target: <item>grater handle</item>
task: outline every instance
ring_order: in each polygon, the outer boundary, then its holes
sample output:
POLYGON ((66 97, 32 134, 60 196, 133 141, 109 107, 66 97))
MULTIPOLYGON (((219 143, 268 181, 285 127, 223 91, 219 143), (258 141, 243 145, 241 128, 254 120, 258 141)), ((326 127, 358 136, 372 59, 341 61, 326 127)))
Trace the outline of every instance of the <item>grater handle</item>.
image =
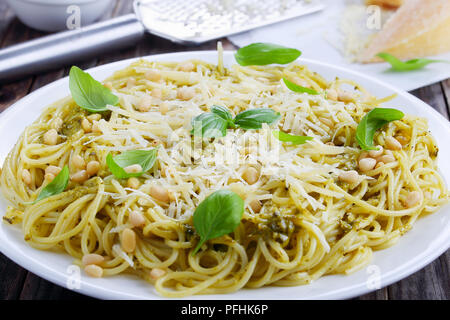
POLYGON ((6 82, 23 77, 27 75, 33 74, 67 65, 110 50, 131 45, 137 42, 143 37, 145 30, 141 23, 134 14, 130 14, 102 22, 78 29, 63 32, 44 37, 21 44, 9 47, 0 51, 0 82, 6 82))

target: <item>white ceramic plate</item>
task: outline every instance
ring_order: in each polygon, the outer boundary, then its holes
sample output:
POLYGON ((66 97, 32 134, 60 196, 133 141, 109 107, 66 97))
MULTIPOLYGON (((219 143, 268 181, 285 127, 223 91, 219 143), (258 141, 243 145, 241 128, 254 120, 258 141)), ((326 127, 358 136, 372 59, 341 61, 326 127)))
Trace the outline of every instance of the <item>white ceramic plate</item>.
MULTIPOLYGON (((402 237, 396 245, 388 249, 376 252, 371 266, 351 275, 338 275, 326 276, 309 285, 294 287, 267 287, 256 289, 245 289, 231 294, 221 295, 195 296, 190 299, 318 299, 342 299, 361 295, 392 283, 408 276, 434 260, 450 246, 450 207, 446 206, 432 215, 419 219, 412 230, 402 237)), ((72 289, 79 277, 79 288, 74 290, 93 297, 108 299, 161 299, 152 286, 136 277, 122 275, 106 278, 94 279, 77 272, 76 268, 71 267, 72 258, 64 254, 36 250, 27 245, 19 228, 0 223, 0 251, 18 264, 32 272, 50 281, 67 288, 72 289)), ((428 119, 432 133, 437 140, 440 151, 439 164, 446 181, 450 181, 450 162, 444 159, 450 159, 450 145, 447 140, 450 135, 450 123, 428 105, 411 95, 358 73, 315 61, 302 59, 299 61, 330 80, 337 76, 342 78, 353 79, 377 96, 386 96, 396 92, 399 97, 382 106, 399 108, 408 113, 424 116, 428 119)), ((39 116, 43 108, 52 102, 69 95, 68 78, 64 78, 35 91, 6 110, 0 117, 0 136, 2 140, 0 147, 0 158, 1 164, 24 128, 39 116)), ((152 56, 147 59, 159 60, 178 61, 194 58, 213 62, 217 61, 217 52, 185 52, 152 56)), ((115 71, 126 67, 132 59, 101 66, 88 71, 97 79, 104 79, 115 71)), ((235 62, 231 52, 225 52, 225 65, 230 65, 235 62)), ((2 197, 0 203, 0 213, 4 214, 7 203, 2 197)))

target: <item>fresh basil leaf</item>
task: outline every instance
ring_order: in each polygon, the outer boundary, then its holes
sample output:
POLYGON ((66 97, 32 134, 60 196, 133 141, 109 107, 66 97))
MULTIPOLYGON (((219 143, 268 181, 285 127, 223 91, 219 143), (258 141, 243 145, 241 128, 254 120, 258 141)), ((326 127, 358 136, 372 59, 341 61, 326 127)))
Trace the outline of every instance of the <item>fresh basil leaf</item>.
POLYGON ((33 203, 33 204, 38 202, 46 198, 51 196, 56 195, 64 191, 68 184, 69 180, 69 170, 67 165, 66 164, 63 168, 50 183, 43 188, 36 199, 33 203))
POLYGON ((211 108, 211 112, 218 115, 225 120, 229 121, 233 119, 232 115, 229 110, 225 107, 221 106, 212 106, 211 108))
POLYGON ((313 89, 308 88, 301 86, 298 85, 290 81, 285 78, 283 78, 283 82, 285 83, 286 87, 292 91, 300 93, 307 93, 313 95, 318 95, 319 93, 313 89))
POLYGON ((297 59, 301 54, 299 50, 278 45, 269 43, 254 43, 247 46, 241 48, 236 52, 235 57, 236 61, 242 66, 255 65, 282 64, 286 64, 291 62, 297 59))
POLYGON ((91 112, 102 112, 107 110, 106 105, 116 105, 118 102, 118 97, 112 94, 110 90, 94 79, 87 73, 75 66, 73 66, 70 71, 69 76, 69 87, 73 98, 78 106, 91 112))
POLYGON ((373 140, 375 132, 389 122, 401 119, 404 115, 404 113, 396 109, 386 108, 374 108, 363 117, 361 121, 358 125, 356 132, 356 139, 360 146, 364 150, 372 150, 376 149, 373 143, 373 140))
POLYGON ((132 177, 136 177, 140 176, 149 170, 153 167, 156 161, 157 155, 157 149, 151 149, 149 150, 134 150, 122 152, 122 153, 113 157, 110 152, 107 156, 106 162, 112 174, 119 179, 123 179, 132 177), (138 164, 142 167, 142 171, 137 173, 128 173, 124 170, 127 166, 138 164))
POLYGON ((223 137, 226 135, 228 126, 228 121, 223 118, 217 114, 212 112, 210 113, 203 113, 199 115, 192 119, 192 123, 193 129, 191 132, 194 136, 201 136, 204 138, 210 138, 223 137))
POLYGON ((213 193, 200 203, 194 212, 193 219, 194 227, 197 233, 200 237, 200 240, 192 254, 195 254, 207 240, 213 239, 233 232, 240 223, 244 210, 244 201, 235 193, 229 190, 220 190, 213 193))
POLYGON ((214 106, 212 107, 211 108, 211 112, 216 114, 228 122, 228 127, 231 128, 235 128, 235 127, 232 114, 231 113, 226 107, 222 106, 214 106))
POLYGON ((288 134, 282 131, 272 131, 273 135, 279 140, 283 142, 290 142, 294 145, 297 145, 306 143, 308 141, 313 139, 312 137, 306 136, 300 136, 288 134))
POLYGON ((268 108, 258 108, 256 109, 252 109, 246 110, 240 113, 235 117, 234 121, 235 125, 239 126, 240 128, 247 129, 261 129, 263 123, 271 124, 279 120, 281 117, 280 113, 268 108))
POLYGON ((434 63, 450 63, 450 61, 443 60, 439 60, 423 58, 412 59, 407 61, 402 61, 394 56, 390 54, 386 53, 378 53, 377 56, 381 58, 390 64, 391 64, 392 68, 390 69, 397 71, 409 71, 421 69, 429 64, 434 63))

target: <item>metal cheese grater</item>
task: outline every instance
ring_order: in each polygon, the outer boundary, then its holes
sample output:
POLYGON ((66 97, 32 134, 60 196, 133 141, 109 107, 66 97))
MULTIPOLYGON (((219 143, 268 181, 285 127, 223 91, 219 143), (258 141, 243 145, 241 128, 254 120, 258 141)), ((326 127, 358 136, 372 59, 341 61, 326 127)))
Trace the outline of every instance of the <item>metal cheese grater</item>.
POLYGON ((196 44, 282 21, 321 10, 323 6, 320 0, 134 0, 134 13, 78 29, 59 33, 0 50, 0 82, 9 81, 27 75, 70 64, 76 61, 137 43, 148 32, 173 41, 186 44, 196 44))
POLYGON ((176 42, 189 43, 200 43, 234 34, 305 15, 323 9, 323 4, 317 0, 187 0, 141 0, 134 3, 136 13, 147 30, 152 33, 176 42))

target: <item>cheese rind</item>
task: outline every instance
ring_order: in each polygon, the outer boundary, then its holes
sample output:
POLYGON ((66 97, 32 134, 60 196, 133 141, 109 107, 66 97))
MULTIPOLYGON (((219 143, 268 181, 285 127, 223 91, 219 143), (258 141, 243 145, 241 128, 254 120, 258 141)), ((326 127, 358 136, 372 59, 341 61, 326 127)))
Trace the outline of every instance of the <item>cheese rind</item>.
POLYGON ((403 4, 404 0, 366 0, 366 5, 377 5, 386 7, 391 8, 397 8, 403 4))

